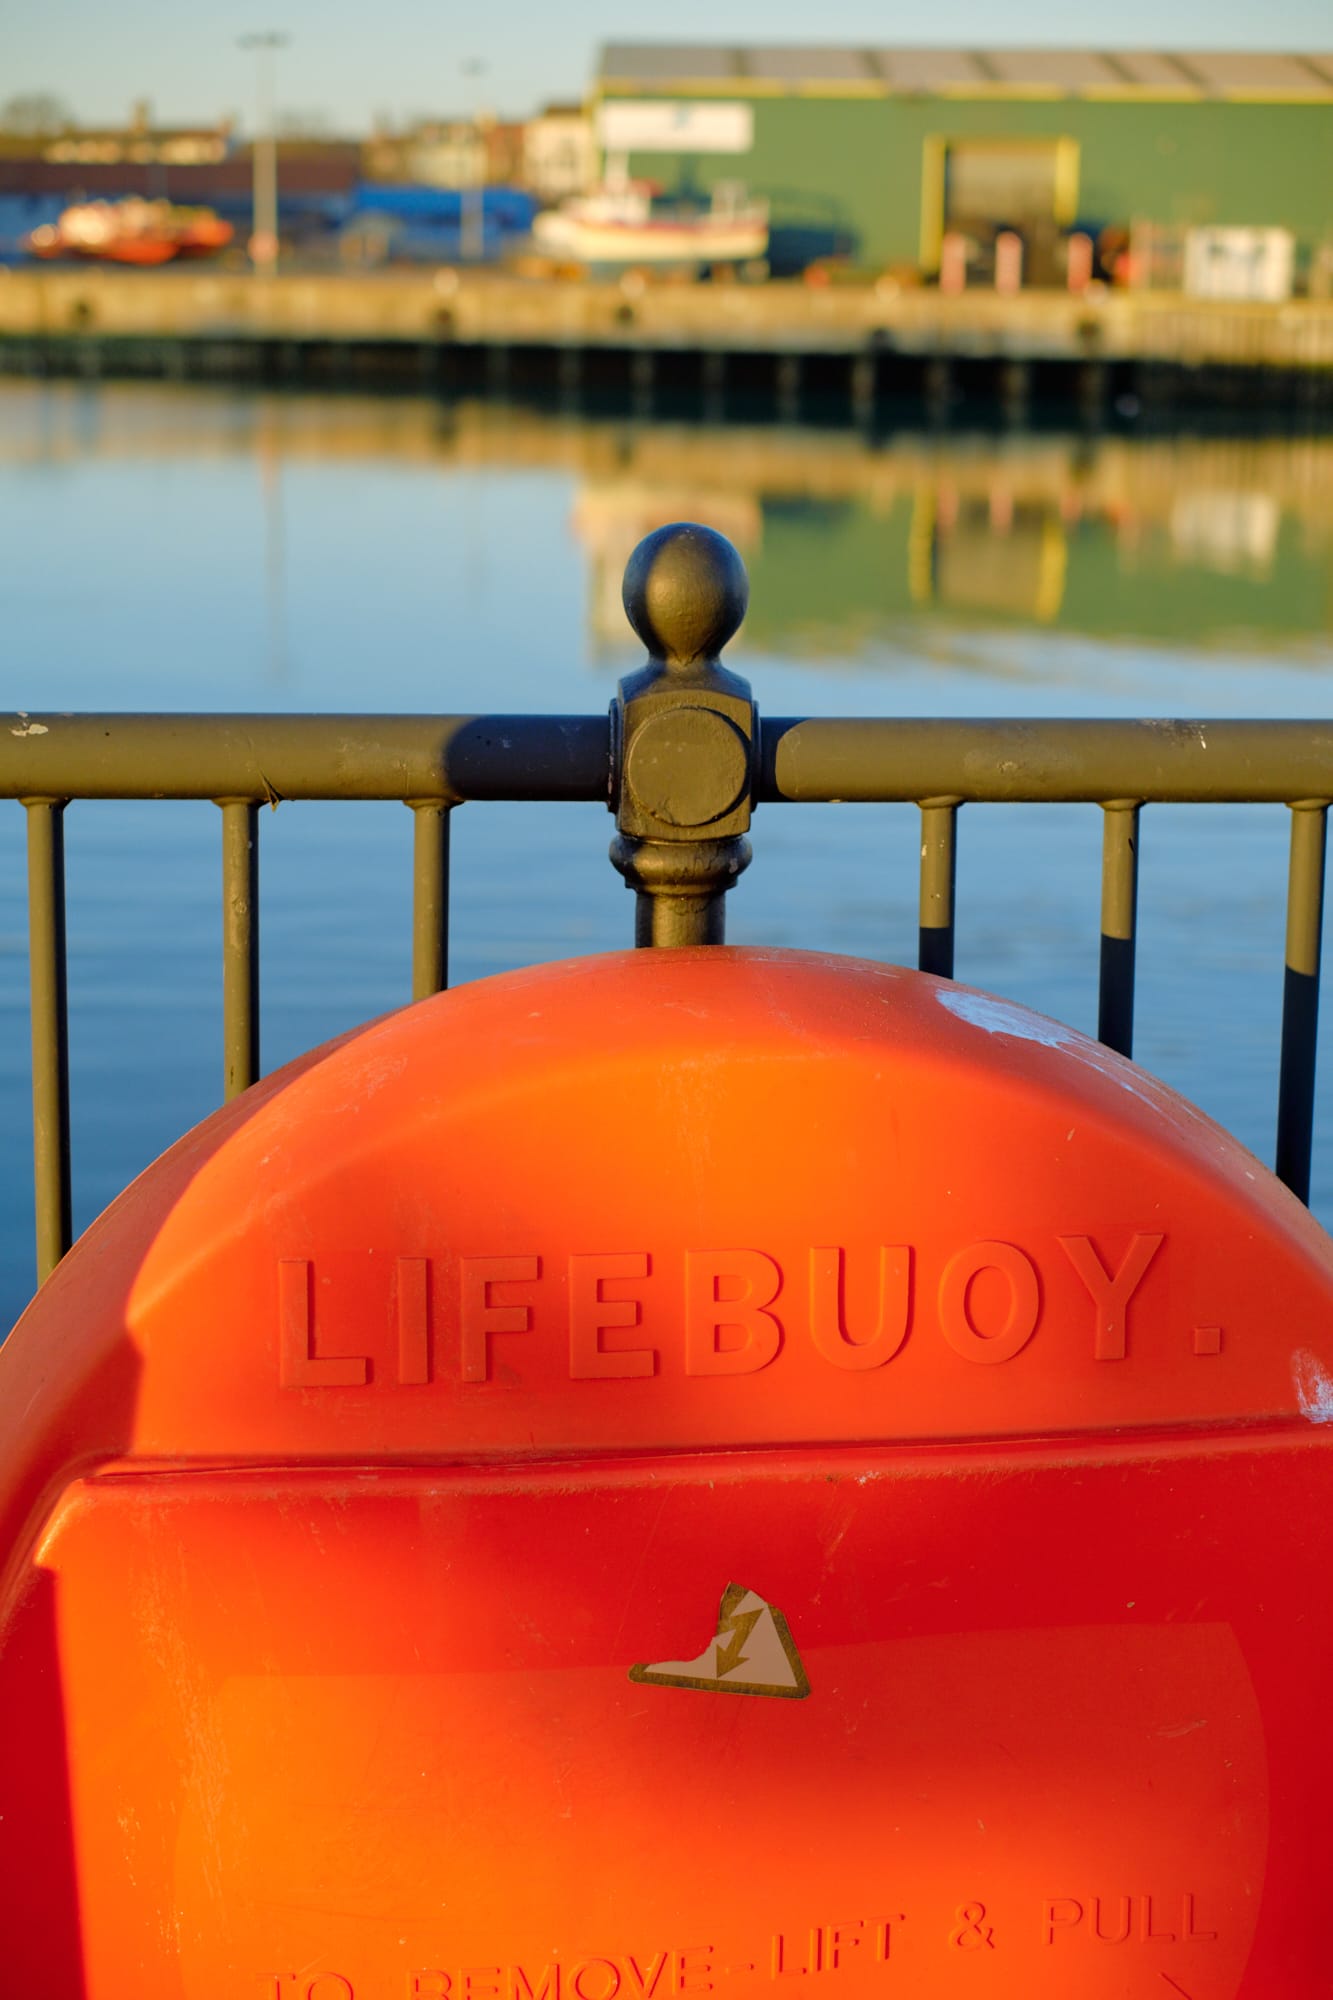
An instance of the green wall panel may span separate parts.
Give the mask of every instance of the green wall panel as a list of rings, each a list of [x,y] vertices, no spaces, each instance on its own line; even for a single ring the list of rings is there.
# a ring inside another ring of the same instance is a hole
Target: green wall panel
[[[1286,226],[1308,245],[1333,231],[1333,106],[1147,101],[755,98],[755,144],[748,156],[633,155],[631,169],[673,188],[741,178],[752,192],[768,198],[775,225],[812,224],[848,231],[856,260],[868,264],[915,263],[920,243],[923,151],[928,137],[1071,137],[1080,145],[1079,215],[1091,221],[1127,223],[1138,216],[1162,222]]]

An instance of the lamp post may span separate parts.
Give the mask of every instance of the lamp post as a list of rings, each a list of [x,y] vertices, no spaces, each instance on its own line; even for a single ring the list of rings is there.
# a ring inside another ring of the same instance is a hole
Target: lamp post
[[[272,276],[276,271],[278,262],[277,160],[274,109],[274,75],[276,50],[288,45],[287,35],[266,30],[241,36],[238,46],[256,51],[256,74],[257,125],[252,148],[253,170],[253,223],[249,249],[256,275]]]
[[[461,206],[460,255],[463,262],[480,262],[484,257],[484,190],[486,173],[484,152],[479,159],[476,143],[480,136],[479,109],[479,94],[476,84],[487,66],[480,59],[472,58],[462,65],[463,72],[471,81],[469,92],[469,113],[474,140],[473,159],[478,163],[479,181],[462,190]]]

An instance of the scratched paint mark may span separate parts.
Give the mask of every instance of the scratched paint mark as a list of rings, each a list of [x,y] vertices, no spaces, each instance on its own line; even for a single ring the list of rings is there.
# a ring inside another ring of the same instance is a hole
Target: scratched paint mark
[[[24,726],[10,729],[10,734],[15,737],[20,738],[31,736],[40,736],[49,733],[48,726],[35,722],[24,720]]]
[[[1054,1048],[1065,1048],[1071,1040],[1072,1031],[1023,1007],[982,994],[955,987],[942,987],[936,994],[941,1004],[959,1019],[989,1034],[998,1034]]]
[[[1294,1388],[1302,1410],[1312,1423],[1321,1424],[1333,1422],[1333,1377],[1310,1351],[1302,1349],[1293,1353],[1291,1365]]]
[[[1167,1112],[1176,1119],[1203,1116],[1148,1073],[1072,1028],[1014,1003],[953,986],[939,988],[935,997],[955,1017],[984,1032],[1059,1050],[1157,1112]]]
[[[1168,1973],[1162,1972],[1159,1977],[1178,1994],[1182,1996],[1182,2000],[1191,2000],[1184,1988],[1179,1985]]]

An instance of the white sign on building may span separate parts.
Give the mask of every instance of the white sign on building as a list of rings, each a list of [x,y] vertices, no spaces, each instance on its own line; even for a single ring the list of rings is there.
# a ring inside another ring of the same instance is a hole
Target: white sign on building
[[[1185,250],[1184,289],[1190,296],[1238,301],[1245,300],[1284,301],[1291,296],[1295,242],[1291,232],[1281,228],[1199,227],[1187,231]]]
[[[749,152],[753,144],[753,107],[741,102],[690,102],[686,101],[613,99],[602,102],[598,112],[598,139],[607,153],[662,152],[734,154]]]

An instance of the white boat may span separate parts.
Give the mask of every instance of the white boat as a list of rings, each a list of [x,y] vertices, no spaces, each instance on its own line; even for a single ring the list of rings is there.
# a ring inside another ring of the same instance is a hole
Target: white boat
[[[640,265],[680,269],[746,262],[764,257],[768,241],[768,203],[749,199],[739,183],[719,183],[707,207],[697,206],[679,197],[663,197],[652,184],[612,175],[605,184],[537,216],[532,227],[535,244],[549,256],[586,266],[619,269]]]

